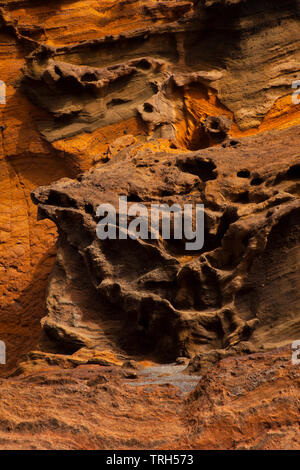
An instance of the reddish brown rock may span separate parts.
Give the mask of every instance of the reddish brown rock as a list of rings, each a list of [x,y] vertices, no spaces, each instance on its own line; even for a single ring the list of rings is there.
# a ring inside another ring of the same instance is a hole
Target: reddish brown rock
[[[217,367],[211,368],[205,378],[201,380],[194,393],[189,396],[185,413],[187,419],[188,427],[195,448],[204,449],[249,449],[254,450],[299,449],[300,444],[298,428],[299,408],[299,367],[291,364],[291,348],[281,348],[270,353],[256,354],[240,357],[224,359]]]
[[[299,338],[299,135],[300,105],[292,104],[292,81],[299,79],[299,0],[227,0],[177,1],[130,0],[40,1],[8,0],[0,4],[0,79],[6,83],[7,103],[0,108],[0,337],[7,345],[7,365],[0,365],[0,375],[22,374],[1,382],[0,448],[300,448],[296,432],[298,370],[288,362],[290,351],[253,354],[264,349],[271,350]],[[99,243],[95,237],[95,208],[101,201],[114,202],[121,191],[133,202],[204,202],[206,209],[206,242],[201,254],[186,253],[181,243],[129,243],[125,246]],[[187,362],[183,355],[191,357],[188,372],[206,375],[186,407],[173,387],[131,389],[125,380],[140,383],[145,360],[177,359],[178,366]],[[36,221],[37,209],[29,196],[33,190],[44,221]],[[87,392],[89,386],[101,387],[94,395]],[[252,363],[260,372],[253,380]],[[121,432],[111,432],[118,420]],[[73,179],[93,167],[92,171],[77,179]],[[136,372],[125,368],[136,363]],[[242,393],[231,392],[239,384]]]
[[[229,128],[232,139],[272,129],[288,127],[299,123],[299,107],[291,104],[291,82],[297,78],[299,59],[298,43],[299,33],[298,1],[290,0],[283,3],[273,0],[266,2],[224,2],[165,1],[161,2],[128,0],[120,2],[87,0],[83,2],[26,2],[19,0],[3,2],[0,13],[1,43],[0,79],[7,84],[7,104],[0,107],[1,119],[0,152],[1,192],[0,196],[1,270],[0,292],[1,302],[1,331],[9,351],[7,368],[0,370],[1,374],[13,369],[24,353],[35,348],[40,329],[39,320],[44,315],[43,300],[48,275],[52,266],[56,234],[54,225],[48,222],[36,225],[36,209],[31,203],[30,192],[38,186],[48,184],[64,176],[71,177],[89,168],[93,162],[105,161],[110,158],[111,144],[127,133],[143,142],[148,134],[170,139],[151,146],[169,152],[169,140],[173,147],[195,150],[224,141],[226,146],[231,137],[225,134]],[[226,132],[215,132],[210,123],[220,120],[227,120]]]
[[[59,232],[57,261],[50,279],[47,297],[47,315],[43,321],[44,330],[62,349],[68,344],[75,349],[81,346],[100,348],[109,343],[111,347],[123,347],[124,351],[138,353],[147,351],[160,359],[175,360],[179,355],[191,357],[198,353],[207,353],[211,350],[229,350],[242,341],[250,342],[253,348],[270,348],[293,341],[300,334],[299,305],[299,165],[298,149],[300,140],[299,126],[290,130],[268,133],[262,136],[247,138],[226,147],[219,146],[193,153],[168,154],[136,149],[135,144],[120,152],[107,163],[87,172],[78,180],[61,180],[50,186],[37,189],[33,194],[33,201],[39,204],[39,218],[49,218],[57,224]],[[118,211],[119,195],[127,196],[129,205],[135,202],[144,203],[149,209],[151,203],[184,204],[205,204],[205,243],[200,251],[186,251],[185,240],[151,240],[149,227],[149,239],[99,240],[96,233],[98,205],[111,202]]]
[[[60,449],[64,450],[109,449],[178,449],[182,450],[201,449],[299,449],[299,367],[291,364],[291,351],[289,347],[272,352],[228,358],[211,368],[192,394],[184,397],[180,395],[177,388],[171,385],[143,385],[144,377],[138,369],[136,379],[125,379],[123,369],[97,365],[83,365],[68,370],[48,365],[38,371],[28,371],[27,375],[0,381],[1,406],[0,435],[0,447],[7,449]],[[131,380],[135,385],[127,384]]]

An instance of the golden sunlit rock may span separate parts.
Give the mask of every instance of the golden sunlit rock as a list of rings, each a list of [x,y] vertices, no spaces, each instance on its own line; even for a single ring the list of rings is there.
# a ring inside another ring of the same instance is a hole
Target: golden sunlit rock
[[[0,449],[168,449],[261,449],[300,448],[297,433],[297,367],[291,363],[291,342],[300,339],[299,294],[299,181],[300,107],[297,90],[300,78],[300,0],[186,0],[62,0],[44,1],[6,0],[0,6],[0,80],[6,87],[0,102],[0,338],[6,344],[6,364],[0,364],[0,394],[7,399],[0,406]],[[121,194],[132,204],[205,204],[205,240],[200,252],[186,251],[185,240],[99,240],[96,234],[98,205],[103,203],[116,204]]]

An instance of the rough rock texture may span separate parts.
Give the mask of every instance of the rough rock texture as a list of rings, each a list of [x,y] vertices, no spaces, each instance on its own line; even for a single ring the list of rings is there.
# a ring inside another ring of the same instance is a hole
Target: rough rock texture
[[[207,145],[203,122],[209,103],[219,116],[223,112],[228,115],[235,124],[233,132],[238,133],[260,126],[276,101],[283,101],[299,68],[299,2],[293,1],[242,2],[202,2],[165,2],[127,2],[135,5],[136,12],[151,18],[154,23],[122,34],[112,34],[92,40],[88,39],[73,45],[44,45],[34,51],[27,59],[24,86],[32,100],[49,112],[49,120],[38,122],[41,132],[49,142],[71,137],[83,131],[91,131],[134,118],[137,112],[150,130],[156,130],[157,135],[177,137],[182,145],[200,147]],[[155,21],[156,14],[168,16],[169,11],[170,15],[168,23]]]
[[[196,152],[167,154],[140,148],[135,144],[120,152],[108,162],[90,170],[78,180],[62,180],[50,186],[37,189],[33,194],[33,201],[39,204],[39,218],[49,218],[58,225],[57,261],[50,278],[47,296],[47,316],[43,321],[43,328],[49,336],[65,346],[103,347],[103,334],[118,345],[139,352],[139,347],[147,346],[162,360],[174,359],[179,356],[193,357],[197,353],[205,353],[213,349],[228,349],[240,342],[248,342],[248,348],[273,347],[292,341],[300,333],[299,304],[299,235],[300,206],[299,195],[299,159],[300,127],[295,127],[290,130],[270,133],[233,142],[227,146],[219,146]],[[111,202],[117,209],[119,195],[127,195],[128,205],[138,201],[149,207],[151,203],[184,204],[205,203],[205,242],[201,252],[185,251],[185,240],[132,240],[99,240],[96,233],[98,205]]]
[[[143,142],[148,134],[169,139],[159,147],[169,152],[170,144],[185,149],[197,150],[226,140],[229,132],[234,139],[276,128],[285,128],[299,123],[300,108],[291,104],[291,82],[297,78],[299,69],[299,1],[280,2],[275,0],[239,2],[165,1],[136,0],[116,1],[55,1],[47,2],[1,1],[0,77],[7,85],[7,103],[0,107],[1,123],[0,148],[1,193],[0,198],[1,273],[0,284],[2,339],[6,341],[9,353],[7,367],[1,369],[1,374],[13,369],[23,354],[36,345],[40,329],[39,321],[43,314],[43,298],[54,255],[55,227],[48,221],[36,224],[36,209],[31,203],[30,192],[38,186],[48,184],[64,176],[71,177],[89,168],[93,162],[106,161],[115,151],[115,143],[125,133]],[[116,145],[125,148],[129,145],[121,141]]]
[[[190,425],[191,438],[194,448],[233,449],[299,449],[299,367],[292,366],[289,348],[262,354],[255,354],[242,357],[226,359],[220,362],[218,367],[212,368],[198,386],[195,391],[188,399],[188,405],[185,414]]]
[[[137,371],[137,379],[129,370],[97,365],[81,365],[74,369],[63,370],[54,366],[7,380],[1,380],[0,393],[1,398],[0,447],[7,449],[94,449],[232,449],[299,449],[299,369],[290,363],[291,351],[289,347],[272,353],[263,353],[224,359],[216,366],[210,369],[193,394],[183,400],[175,387],[163,385],[152,386],[140,384],[143,380]],[[129,374],[134,385],[126,384]]]
[[[0,410],[1,448],[11,448],[196,447],[299,448],[293,428],[297,406],[297,368],[282,359],[282,351],[247,356],[264,348],[271,350],[299,338],[299,186],[299,142],[300,106],[291,102],[291,83],[299,78],[300,0],[201,0],[197,1],[109,0],[61,0],[43,1],[7,0],[0,2],[0,79],[6,83],[7,103],[0,106],[0,337],[7,344],[7,365],[0,365],[0,375],[24,374],[1,382],[0,391],[6,400]],[[113,242],[101,243],[95,237],[95,208],[101,202],[115,202],[120,193],[127,195],[130,202],[205,202],[206,241],[202,253],[185,253],[182,243]],[[180,419],[175,414],[182,399],[172,389],[163,389],[149,398],[123,387],[119,367],[134,357],[138,369],[145,358],[157,361],[170,360],[190,358],[189,373],[207,374]],[[117,381],[116,389],[109,391],[107,402],[102,389],[93,396],[85,395],[79,374],[97,374],[105,366],[108,380]],[[245,378],[254,363],[266,376],[273,360],[278,376],[258,383],[255,393]],[[244,380],[238,402],[233,404],[230,389],[234,381],[235,360],[240,361],[238,380]],[[42,371],[48,381],[43,410],[40,406],[44,385],[35,383]],[[78,426],[78,409],[90,410],[94,417]],[[110,435],[112,424],[122,416],[122,429],[117,437]],[[148,407],[159,422],[158,430],[143,416]],[[100,432],[99,408],[103,403],[103,414],[111,416]],[[206,413],[201,424],[197,409],[199,399]],[[57,394],[56,374],[60,375],[62,400]],[[218,409],[219,392],[230,397]],[[123,403],[126,410],[113,415],[118,403]],[[203,403],[199,390],[213,396]],[[67,383],[73,373],[78,374],[69,390]],[[191,441],[185,439],[188,422],[191,430]],[[66,397],[70,394],[80,397],[71,404]],[[267,439],[257,440],[257,432],[267,433]],[[224,435],[213,440],[224,424]],[[167,437],[172,420],[174,436]],[[254,418],[250,423],[246,417],[248,410]],[[266,394],[268,403],[258,407]],[[233,423],[240,415],[239,430]],[[38,203],[41,220],[37,223],[37,207]],[[196,412],[198,422],[189,419]],[[57,406],[63,419],[57,418]],[[145,427],[137,430],[145,418]],[[157,433],[157,441],[148,438]],[[206,430],[201,436],[202,423]]]

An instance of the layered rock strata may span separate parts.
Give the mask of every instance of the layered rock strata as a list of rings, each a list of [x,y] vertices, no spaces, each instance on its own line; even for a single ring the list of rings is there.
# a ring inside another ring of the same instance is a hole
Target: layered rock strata
[[[67,344],[77,347],[101,347],[103,334],[113,341],[112,335],[116,332],[115,343],[136,351],[147,346],[162,360],[234,348],[241,343],[246,350],[274,347],[292,341],[299,333],[299,160],[298,151],[300,139],[299,126],[290,130],[272,132],[196,152],[183,153],[174,149],[172,154],[159,152],[134,144],[119,152],[105,164],[100,164],[76,180],[64,179],[49,186],[39,188],[33,192],[33,201],[39,205],[39,219],[48,218],[57,224],[59,232],[57,260],[49,282],[47,298],[47,316],[43,321],[44,330],[63,347]],[[118,210],[120,196],[127,196],[128,205],[141,202],[150,209],[151,204],[205,205],[204,227],[205,239],[203,248],[199,251],[186,251],[185,239],[152,240],[149,227],[149,237],[133,239],[100,240],[97,236],[97,209],[100,204],[110,203]]]

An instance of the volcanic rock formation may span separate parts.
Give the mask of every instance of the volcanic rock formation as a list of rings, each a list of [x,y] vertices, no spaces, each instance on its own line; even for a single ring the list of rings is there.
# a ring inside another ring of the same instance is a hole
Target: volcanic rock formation
[[[33,201],[39,204],[39,218],[49,218],[58,225],[57,262],[50,278],[47,299],[47,316],[43,321],[44,330],[64,347],[101,347],[106,328],[102,323],[108,317],[113,319],[114,329],[119,329],[118,345],[139,351],[140,341],[154,352],[160,360],[174,359],[178,356],[192,357],[197,353],[205,353],[214,349],[227,350],[242,342],[247,351],[261,347],[269,348],[292,341],[300,333],[299,304],[299,220],[300,212],[299,189],[299,162],[300,126],[284,131],[272,131],[261,136],[245,138],[226,147],[218,146],[203,151],[183,153],[175,151],[171,154],[142,149],[136,144],[120,151],[108,162],[90,170],[78,180],[62,180],[33,192]],[[133,239],[99,240],[96,233],[97,221],[97,207],[103,203],[111,203],[117,208],[119,195],[127,196],[128,205],[138,201],[150,207],[150,204],[205,204],[205,240],[203,250],[186,252],[184,240],[151,240]]]
[[[292,83],[300,79],[300,53],[299,0],[161,0],[54,0],[50,2],[15,0],[0,1],[0,80],[6,83],[6,104],[0,106],[0,338],[7,345],[7,365],[0,365],[0,376],[15,376],[1,382],[0,391],[7,399],[8,410],[1,409],[0,438],[1,447],[84,448],[145,447],[294,448],[300,445],[292,428],[297,420],[297,372],[288,361],[290,343],[300,338],[299,299],[299,178],[300,105],[292,101]],[[129,203],[205,204],[205,243],[200,252],[185,251],[185,240],[99,240],[96,235],[98,204],[105,203],[118,204],[119,195],[127,196]],[[185,404],[172,387],[138,394],[123,383],[125,378],[132,381],[146,361],[174,361],[190,362],[186,372],[205,376]],[[159,422],[159,432],[146,422],[136,442],[127,433],[137,433],[140,411],[149,406]],[[97,413],[104,396],[103,411],[120,408],[99,432]],[[75,425],[74,412],[88,405],[92,420]],[[126,436],[110,434],[111,423],[118,419]],[[40,410],[39,395],[46,384],[47,409]],[[165,421],[174,423],[174,434],[167,440]],[[25,404],[22,388],[30,390],[32,398]],[[135,425],[128,428],[128,414],[132,411]],[[71,405],[68,392],[78,397]],[[153,433],[158,436],[156,441],[144,437]],[[59,405],[62,418],[58,420],[55,412]],[[137,372],[132,372],[132,359],[136,361]],[[24,413],[15,407],[18,399]],[[165,413],[157,413],[161,403]],[[259,370],[252,374],[253,363]],[[238,412],[239,423],[233,427]]]

